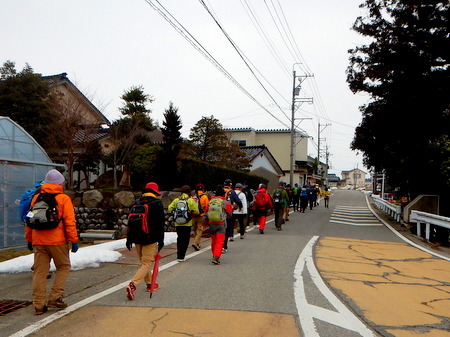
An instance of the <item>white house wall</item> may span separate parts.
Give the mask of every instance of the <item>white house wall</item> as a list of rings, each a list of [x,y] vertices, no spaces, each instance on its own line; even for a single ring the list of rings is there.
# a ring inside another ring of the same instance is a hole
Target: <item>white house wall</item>
[[[262,132],[256,134],[255,144],[248,144],[251,145],[260,145],[264,144],[269,150],[273,156],[279,164],[283,170],[290,170],[290,154],[291,138],[290,133],[279,133],[275,132],[271,133]],[[301,138],[301,141],[296,140],[296,144],[294,154],[294,160],[301,161],[307,161],[307,138]]]
[[[262,154],[259,154],[258,156],[253,159],[251,168],[252,170],[257,168],[262,167],[274,174],[277,175],[279,174],[274,169],[272,165],[266,156]]]

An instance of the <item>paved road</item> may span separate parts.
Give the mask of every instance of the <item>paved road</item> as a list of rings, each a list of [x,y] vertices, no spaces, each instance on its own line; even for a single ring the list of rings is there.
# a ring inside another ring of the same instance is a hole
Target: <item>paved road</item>
[[[221,266],[211,265],[207,239],[201,252],[193,253],[185,263],[176,262],[173,248],[165,248],[159,280],[160,286],[151,300],[142,286],[138,289],[135,301],[126,300],[124,286],[136,270],[134,252],[122,251],[125,257],[117,263],[104,264],[99,268],[72,272],[68,282],[66,301],[71,304],[67,309],[36,317],[31,307],[0,317],[0,336],[25,336],[31,333],[35,336],[181,336],[290,336],[320,337],[387,336],[404,337],[409,336],[442,337],[450,336],[450,262],[433,256],[406,243],[380,222],[369,210],[364,195],[355,191],[335,191],[328,210],[321,205],[304,213],[293,213],[281,232],[276,231],[272,221],[262,236],[255,230],[250,231],[244,240],[237,239],[229,245],[229,253],[223,256]],[[0,297],[4,299],[30,299],[31,273],[0,274]]]

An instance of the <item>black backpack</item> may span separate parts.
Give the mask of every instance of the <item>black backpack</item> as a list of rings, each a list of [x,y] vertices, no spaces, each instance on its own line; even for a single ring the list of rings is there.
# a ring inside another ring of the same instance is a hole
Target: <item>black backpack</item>
[[[39,193],[34,205],[30,209],[26,216],[26,222],[28,227],[33,229],[40,230],[44,230],[53,229],[57,227],[62,219],[59,218],[58,213],[56,207],[56,201],[55,196],[61,193],[54,194],[50,193]]]
[[[274,204],[281,204],[282,200],[282,191],[280,189],[276,189],[273,196],[273,200]]]

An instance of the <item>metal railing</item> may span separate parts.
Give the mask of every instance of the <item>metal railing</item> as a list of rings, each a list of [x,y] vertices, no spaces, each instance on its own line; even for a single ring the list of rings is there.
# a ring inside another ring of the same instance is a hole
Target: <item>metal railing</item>
[[[438,226],[450,229],[450,218],[430,213],[415,210],[411,211],[410,222],[416,222],[417,226],[417,234],[420,238],[421,234],[421,224],[425,222],[425,237],[428,241],[430,237],[430,229],[431,225]]]
[[[383,199],[378,195],[372,195],[372,197],[377,207],[387,213],[398,222],[400,222],[401,216],[401,206],[393,204]]]

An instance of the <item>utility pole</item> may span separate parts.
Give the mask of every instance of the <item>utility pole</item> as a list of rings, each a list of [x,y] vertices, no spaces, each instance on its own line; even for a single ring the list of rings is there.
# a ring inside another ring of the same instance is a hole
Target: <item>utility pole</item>
[[[320,135],[321,133],[326,127],[332,125],[330,124],[320,124],[320,121],[318,124],[318,137],[317,154],[317,173],[319,173],[320,159],[320,152],[321,154],[320,147],[320,142],[321,140]],[[322,127],[324,128],[321,128]]]
[[[329,157],[330,153],[329,152],[329,148],[327,144],[326,149],[325,155],[326,157],[326,166],[325,170],[326,168],[325,175],[325,182],[328,187],[328,175],[329,161]]]
[[[306,102],[311,103],[313,102],[312,98],[295,98],[300,95],[301,86],[302,82],[307,78],[313,76],[308,74],[302,75],[297,76],[295,70],[293,70],[293,88],[292,95],[291,118],[291,125],[290,134],[291,138],[290,151],[290,185],[293,186],[294,165],[295,133],[296,133],[295,126],[295,117],[296,103],[300,103]],[[300,84],[296,85],[296,80],[299,79],[299,83]],[[295,66],[297,63],[293,65]]]

